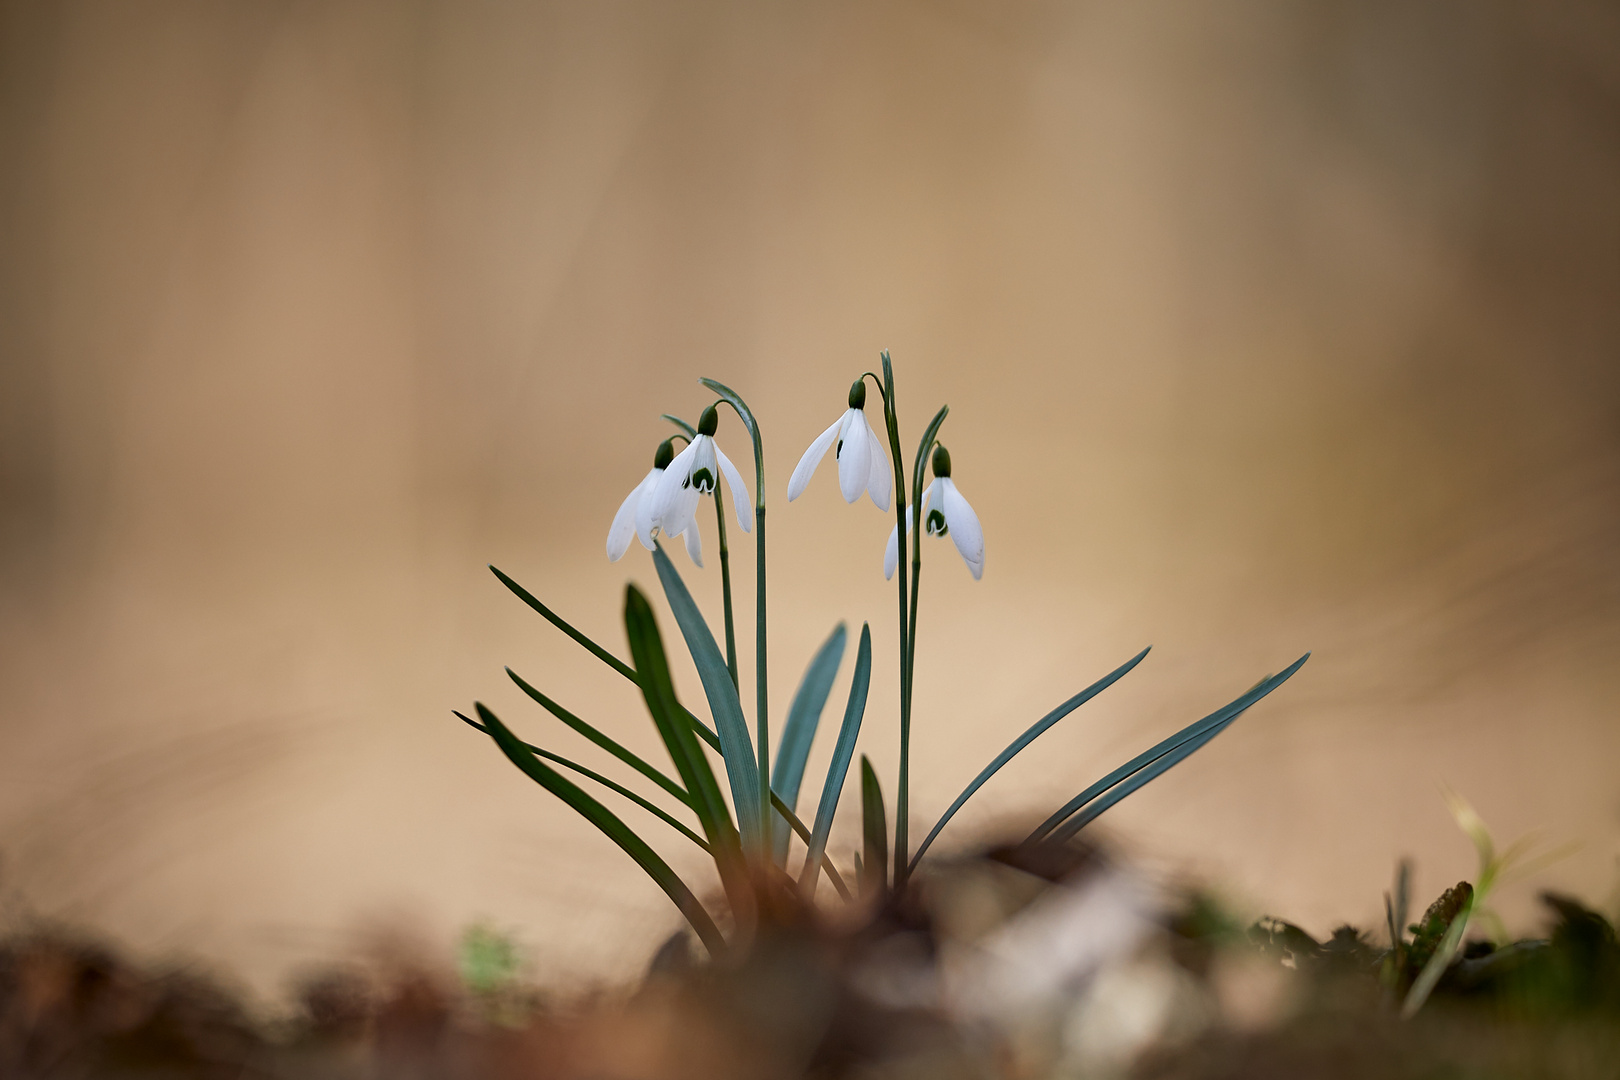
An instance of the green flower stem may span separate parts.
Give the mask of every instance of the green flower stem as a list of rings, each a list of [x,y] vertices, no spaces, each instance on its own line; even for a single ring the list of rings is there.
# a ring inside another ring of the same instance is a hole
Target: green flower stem
[[[713,500],[717,514],[717,526],[719,541],[719,553],[722,575],[727,666],[734,686],[739,686],[736,652],[732,595],[728,545],[725,522],[725,508],[717,491]]]
[[[766,649],[767,643],[765,509],[764,502],[763,467],[761,463],[758,469],[760,475],[755,519],[757,551],[756,671],[757,687],[757,747],[762,805],[762,820],[770,821],[771,804],[769,740]],[[762,860],[769,861],[769,830],[764,830],[766,848],[761,853]],[[759,445],[756,434],[756,452]]]
[[[903,873],[904,855],[907,844],[907,827],[911,691],[908,661],[912,626],[907,610],[908,576],[904,557],[908,532],[906,513],[907,509],[905,477],[899,439],[895,391],[891,358],[885,349],[882,353],[883,382],[880,388],[883,395],[885,420],[894,471],[897,524],[899,629],[900,757],[896,812],[896,870],[897,886]]]
[[[770,821],[771,808],[768,702],[767,653],[766,527],[765,478],[761,433],[756,419],[748,406],[736,392],[715,380],[704,378],[699,381],[732,407],[747,428],[752,440],[756,470],[755,507],[755,528],[757,553],[756,614],[756,693],[757,697],[756,738],[762,820]],[[765,848],[757,854],[762,863],[769,861],[770,851],[767,838]],[[761,830],[768,839],[771,830]]]
[[[927,428],[920,443],[912,474],[912,504],[918,519],[911,531],[912,555],[910,590],[909,634],[903,659],[903,685],[905,696],[902,726],[899,782],[897,786],[894,863],[894,888],[897,893],[904,889],[909,873],[909,754],[911,701],[914,684],[915,652],[918,633],[918,611],[921,559],[920,539],[925,527],[921,512],[924,476],[938,432],[949,412],[949,406],[942,406]],[[898,552],[899,566],[904,567],[904,534],[902,530]]]

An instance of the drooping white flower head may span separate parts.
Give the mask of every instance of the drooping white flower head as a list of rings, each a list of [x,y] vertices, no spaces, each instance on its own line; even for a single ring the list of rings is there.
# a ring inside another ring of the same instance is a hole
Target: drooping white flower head
[[[812,443],[800,460],[789,481],[788,497],[791,502],[803,492],[828,449],[836,443],[841,493],[848,503],[855,503],[863,493],[869,493],[872,501],[880,510],[888,511],[892,484],[891,468],[883,446],[864,415],[865,381],[856,380],[849,394],[849,409]]]
[[[618,561],[628,549],[632,536],[636,537],[649,551],[654,549],[654,522],[651,514],[652,496],[658,480],[665,472],[674,457],[672,440],[665,440],[656,450],[654,466],[625,499],[615,516],[608,535],[606,549],[610,561]],[[701,540],[695,519],[683,533],[687,553],[696,566],[702,568]]]
[[[747,488],[737,468],[718,447],[713,438],[718,422],[718,411],[711,405],[701,416],[697,434],[653,483],[646,505],[646,527],[642,543],[649,543],[654,530],[661,530],[665,536],[696,534],[696,511],[700,496],[714,494],[720,473],[724,475],[739,526],[745,532],[752,532],[753,508]],[[694,539],[688,538],[688,550],[693,550]]]
[[[924,493],[921,503],[922,515],[927,533],[932,536],[950,536],[976,581],[982,578],[984,564],[984,540],[981,526],[973,509],[957,489],[951,477],[950,456],[943,446],[936,446],[932,462],[935,479]],[[885,579],[891,578],[897,566],[900,554],[898,546],[898,525],[891,532],[885,553],[884,566]],[[913,508],[907,507],[908,532],[914,525]]]

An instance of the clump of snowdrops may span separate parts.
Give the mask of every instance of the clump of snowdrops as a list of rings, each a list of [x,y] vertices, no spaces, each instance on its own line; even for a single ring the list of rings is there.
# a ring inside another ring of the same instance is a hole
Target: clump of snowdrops
[[[1066,716],[1132,670],[1148,653],[1146,647],[1025,729],[974,777],[921,839],[913,845],[909,776],[923,536],[950,539],[975,581],[985,572],[985,537],[979,519],[954,480],[952,458],[940,437],[950,409],[942,406],[925,426],[906,474],[892,363],[885,351],[880,374],[865,372],[851,384],[843,413],[806,449],[787,485],[789,502],[803,492],[829,451],[834,454],[841,494],[852,505],[865,495],[878,510],[896,516],[883,559],[884,578],[897,581],[899,743],[892,834],[881,781],[865,755],[861,758],[862,851],[855,858],[853,888],[827,854],[828,840],[861,734],[872,673],[871,628],[862,625],[847,700],[815,811],[807,823],[798,810],[807,759],[848,640],[839,624],[808,662],[773,748],[768,683],[766,488],[761,424],[740,394],[713,379],[700,381],[715,396],[694,425],[666,413],[676,433],[655,443],[652,467],[620,506],[607,533],[607,556],[616,562],[638,541],[651,555],[667,605],[700,677],[709,714],[705,719],[678,700],[671,679],[668,652],[649,598],[632,584],[625,589],[623,616],[630,652],[629,663],[585,635],[501,570],[490,568],[527,605],[637,687],[670,759],[668,767],[650,763],[507,668],[511,680],[552,716],[629,767],[673,808],[549,749],[522,740],[482,702],[464,721],[489,735],[518,768],[598,828],[638,864],[672,900],[712,955],[745,946],[764,914],[790,904],[813,909],[823,875],[842,904],[882,905],[905,897],[921,860],[956,813],[1007,762]],[[1027,855],[1065,845],[1098,816],[1205,745],[1305,664],[1308,653],[1220,708],[1117,767],[1055,811],[1020,843]],[[597,794],[633,802],[712,857],[731,916],[718,922],[687,882]],[[717,493],[723,478],[737,527],[756,542],[755,626],[756,692],[751,727],[739,693],[735,618],[725,510]],[[706,496],[714,501],[724,616],[724,651],[664,546],[679,538],[695,568],[704,567],[698,517]],[[722,406],[735,413],[752,443],[754,490],[717,442]],[[868,421],[869,381],[876,391],[880,424]]]

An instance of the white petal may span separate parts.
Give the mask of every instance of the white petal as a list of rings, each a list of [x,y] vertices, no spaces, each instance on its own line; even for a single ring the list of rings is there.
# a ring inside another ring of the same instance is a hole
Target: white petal
[[[704,437],[700,436],[678,454],[660,477],[652,494],[650,512],[651,525],[661,529],[666,536],[679,535],[694,516],[699,495],[690,482],[690,475],[694,468],[700,440]]]
[[[841,432],[838,456],[840,488],[847,503],[855,503],[866,490],[870,471],[870,446],[869,429],[862,411],[852,408],[847,411]]]
[[[751,532],[753,517],[753,510],[748,491],[741,475],[733,463],[716,444],[715,449],[721,471],[724,476],[738,523],[744,532]]]
[[[682,534],[688,555],[697,568],[703,568],[702,553],[698,522],[695,517]]]
[[[635,535],[649,552],[655,549],[653,530],[657,523],[652,514],[655,497],[659,482],[664,470],[654,469],[649,474],[639,489],[639,496],[634,515]]]
[[[693,442],[694,454],[690,471],[694,477],[701,472],[707,471],[711,492],[719,483],[716,444],[711,436],[699,435]]]
[[[899,554],[898,547],[898,525],[892,528],[885,552],[884,568],[885,580],[891,579],[898,563]],[[906,519],[908,527],[908,541],[913,527],[913,508],[906,507]]]
[[[623,556],[637,530],[637,514],[647,490],[656,480],[661,471],[655,468],[650,471],[627,496],[615,516],[608,535],[606,549],[610,561],[617,561]]]
[[[806,488],[817,467],[836,438],[844,418],[840,416],[830,427],[814,440],[801,458],[790,478],[788,489],[788,501],[796,499]]]
[[[892,484],[892,469],[882,443],[874,430],[868,427],[871,442],[868,490],[872,501],[880,510],[885,512],[889,509]]]
[[[942,506],[950,536],[976,581],[982,577],[984,561],[984,540],[981,526],[975,513],[949,477],[935,482],[941,487]]]

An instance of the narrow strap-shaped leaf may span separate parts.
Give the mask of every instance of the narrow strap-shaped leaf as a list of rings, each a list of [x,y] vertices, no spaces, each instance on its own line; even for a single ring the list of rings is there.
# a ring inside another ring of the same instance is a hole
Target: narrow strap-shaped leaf
[[[524,692],[568,726],[647,777],[685,804],[691,807],[691,800],[686,790],[664,773],[593,726],[571,713],[527,682],[508,667],[505,672]]]
[[[539,759],[480,702],[475,707],[488,732],[507,757],[524,772],[588,820],[632,857],[676,905],[712,954],[719,955],[725,950],[725,941],[709,914],[691,890],[657,853],[619,818],[594,798]]]
[[[1059,721],[1133,669],[1150,651],[1149,646],[1110,673],[1055,708],[1016,739],[974,778],[941,817],[911,858],[910,867],[914,870],[924,853],[953,816],[984,783],[1023,749]]]
[[[712,391],[733,408],[742,421],[752,440],[756,467],[756,485],[755,498],[756,510],[764,506],[764,474],[762,456],[762,439],[760,427],[750,408],[737,392],[712,378],[700,378],[700,383]]]
[[[661,414],[661,418],[671,423],[680,429],[686,436],[689,440],[697,437],[698,432],[693,426],[684,420],[671,414]]]
[[[1088,804],[1050,834],[1049,840],[1059,843],[1066,842],[1105,811],[1193,754],[1230,726],[1242,715],[1241,711],[1179,745],[1118,784]]]
[[[913,507],[920,506],[929,454],[937,438],[938,432],[948,415],[949,405],[941,407],[927,427],[919,444],[912,475],[913,479]],[[914,529],[919,533],[924,527],[924,520],[917,514],[914,518]],[[900,558],[904,559],[906,553],[900,552]]]
[[[639,684],[635,671],[563,620],[520,585],[492,565],[491,570],[519,598],[630,681]],[[722,751],[719,737],[712,729],[677,701],[675,707],[694,733],[716,751]],[[801,840],[807,842],[811,831],[773,791],[772,798],[774,808],[792,827]],[[847,898],[847,888],[830,862],[825,862],[825,866],[836,888]]]
[[[801,880],[801,888],[808,890],[814,880],[815,869],[822,861],[861,725],[869,689],[871,665],[871,638],[869,625],[863,624],[850,690],[842,723],[824,784]]]
[[[628,665],[572,626],[498,568],[491,565],[490,569],[514,594],[566,634],[624,677],[634,683],[637,679],[635,671]],[[681,711],[696,733],[716,749],[720,748],[718,737],[704,722],[682,706]]]
[[[652,554],[668,600],[697,669],[715,721],[744,849],[749,852],[764,855],[760,798],[761,792],[758,768],[735,685],[731,681],[723,655],[682,579],[660,545]]]
[[[739,877],[742,872],[737,836],[710,765],[689,724],[681,717],[656,620],[645,596],[633,585],[626,587],[625,622],[647,707],[691,798],[733,905],[748,902],[747,883]]]
[[[758,785],[758,854],[762,861],[769,857],[766,827],[771,801],[768,687],[767,551],[766,536],[766,483],[760,425],[746,402],[731,388],[710,378],[701,378],[700,382],[715,393],[736,412],[751,436],[756,475],[754,497],[754,521],[756,585],[755,647],[756,739],[752,745],[757,752],[754,774]],[[717,732],[723,727],[720,715],[714,713]],[[738,803],[739,822],[743,821],[741,799]],[[737,680],[733,671],[731,681],[735,693]],[[735,785],[739,782],[734,775],[731,782]],[[728,774],[732,770],[728,756]]]
[[[707,853],[711,850],[705,840],[669,814],[637,793],[582,765],[530,743],[524,742],[523,746],[536,755],[561,765],[618,793],[669,824],[695,843]],[[454,709],[453,714],[474,729],[487,734],[491,734],[485,726]]]
[[[502,571],[491,564],[489,568],[505,586],[529,606],[578,643],[626,678],[635,681],[635,672],[627,665],[563,619]]]
[[[772,790],[789,807],[796,808],[806,761],[815,737],[823,709],[841,662],[847,634],[841,622],[811,660],[791,701],[772,771]],[[790,833],[783,823],[773,821],[773,857],[778,864],[785,860]]]
[[[882,895],[887,889],[888,845],[886,817],[883,798],[878,779],[867,756],[863,754],[861,760],[863,857],[862,861],[861,896]]]
[[[773,791],[772,796],[774,810],[784,819],[808,850],[812,840],[812,833],[798,817],[782,803]],[[825,871],[838,894],[846,902],[852,899],[851,893],[833,863],[823,855],[820,861],[820,868]]]
[[[1234,701],[1185,728],[1124,764],[1083,791],[1039,826],[1023,843],[1028,844],[1039,841],[1092,799],[1178,747],[1235,717],[1270,693],[1294,674],[1308,659],[1311,653],[1307,653],[1281,673],[1264,680]]]

